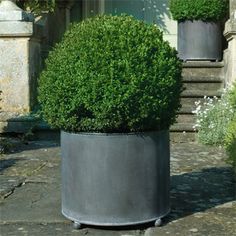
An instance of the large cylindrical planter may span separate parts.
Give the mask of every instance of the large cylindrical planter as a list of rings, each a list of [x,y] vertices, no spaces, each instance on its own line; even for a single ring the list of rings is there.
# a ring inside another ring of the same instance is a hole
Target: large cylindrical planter
[[[169,193],[170,183],[170,170],[169,131],[161,131],[155,132],[128,134],[73,133],[61,132],[62,164],[62,212],[64,216],[71,220],[80,224],[107,226],[120,226],[140,224],[155,221],[167,215],[170,209]]]
[[[200,20],[196,20],[192,21],[186,20],[187,21],[178,22],[178,46],[179,58],[185,61],[190,60],[199,60],[216,61],[220,61],[222,57],[222,33],[220,23],[214,22],[205,22]]]

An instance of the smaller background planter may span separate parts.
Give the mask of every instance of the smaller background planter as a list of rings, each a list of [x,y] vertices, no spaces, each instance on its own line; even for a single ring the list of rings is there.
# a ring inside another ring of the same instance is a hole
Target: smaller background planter
[[[221,30],[220,23],[212,22],[204,22],[200,20],[195,20],[193,21],[188,20],[184,21],[178,21],[178,44],[179,58],[185,61],[190,60],[201,60],[216,61],[220,61],[222,57],[222,34]]]
[[[170,183],[169,144],[169,132],[167,131],[133,134],[98,134],[94,133],[88,134],[79,133],[77,134],[62,132],[61,135],[62,159],[62,213],[68,218],[73,221],[81,224],[111,226],[131,225],[155,221],[165,216],[170,211],[169,194]]]

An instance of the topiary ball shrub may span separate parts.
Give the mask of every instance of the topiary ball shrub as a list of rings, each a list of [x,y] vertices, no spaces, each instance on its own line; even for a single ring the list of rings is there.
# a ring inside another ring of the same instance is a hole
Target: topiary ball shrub
[[[194,20],[213,21],[218,21],[224,18],[226,15],[228,11],[228,0],[170,0],[170,10],[174,19],[179,21],[190,20]]]
[[[88,19],[78,24],[73,24],[65,35],[61,43],[57,44],[46,61],[46,69],[42,72],[39,82],[39,101],[41,105],[43,117],[52,127],[72,132],[133,132],[168,129],[175,120],[177,110],[180,108],[180,94],[182,90],[182,81],[181,74],[182,66],[177,56],[176,50],[172,48],[163,39],[161,31],[156,27],[137,20],[132,17],[124,15],[120,16],[104,16]]]

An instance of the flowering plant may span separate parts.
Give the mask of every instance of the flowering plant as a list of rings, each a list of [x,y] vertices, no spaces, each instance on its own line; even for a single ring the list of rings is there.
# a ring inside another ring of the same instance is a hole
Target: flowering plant
[[[215,145],[224,145],[224,138],[226,134],[228,125],[233,118],[235,109],[230,102],[230,94],[228,90],[224,90],[221,98],[216,97],[216,96],[212,98],[208,97],[204,97],[203,101],[199,101],[195,102],[196,108],[193,112],[196,116],[196,122],[193,128],[198,131],[197,137],[200,142],[204,144]]]

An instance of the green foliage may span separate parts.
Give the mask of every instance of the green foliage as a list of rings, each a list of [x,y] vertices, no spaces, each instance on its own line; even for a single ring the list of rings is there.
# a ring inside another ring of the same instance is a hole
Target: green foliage
[[[225,146],[227,153],[229,157],[229,161],[236,169],[236,114],[233,120],[232,120],[228,126],[227,132],[225,138]]]
[[[37,15],[44,11],[53,11],[55,7],[56,3],[56,0],[17,0],[16,2],[18,6],[25,10],[32,12]]]
[[[194,126],[195,129],[198,130],[197,137],[199,142],[204,144],[213,145],[224,145],[224,138],[227,132],[227,125],[230,123],[234,116],[236,109],[231,105],[230,100],[229,91],[225,91],[220,100],[216,97],[213,98],[205,97],[204,102],[196,102],[196,110],[192,112],[195,113],[197,117],[196,119],[196,123]]]
[[[196,123],[194,128],[198,130],[198,139],[201,143],[211,145],[221,145],[225,147],[229,157],[229,161],[236,169],[236,83],[232,89],[225,91],[220,99],[216,98],[212,99],[206,97],[204,103],[198,102],[196,104],[197,107],[195,111],[193,111],[197,116]]]
[[[235,83],[232,88],[230,92],[230,97],[229,98],[231,105],[232,106],[233,106],[236,111],[236,83]]]
[[[225,17],[227,13],[228,9],[228,0],[170,0],[170,10],[174,19],[179,21],[190,20],[194,20],[213,21],[218,21]]]
[[[44,118],[52,127],[70,131],[121,132],[157,130],[168,129],[175,119],[176,112],[180,107],[180,94],[182,90],[181,63],[177,57],[177,52],[164,41],[160,30],[156,27],[137,20],[129,16],[124,15],[120,16],[98,16],[84,21],[78,24],[73,24],[65,35],[61,43],[57,44],[55,48],[50,54],[46,62],[46,68],[41,75],[39,83],[39,101],[42,107],[42,113]]]
[[[0,155],[3,154],[10,152],[10,149],[11,151],[14,145],[6,138],[4,138],[0,136]]]
[[[236,82],[230,92],[229,99],[230,103],[234,110],[234,117],[228,126],[227,131],[225,138],[225,147],[229,157],[229,161],[234,167],[236,170]]]

